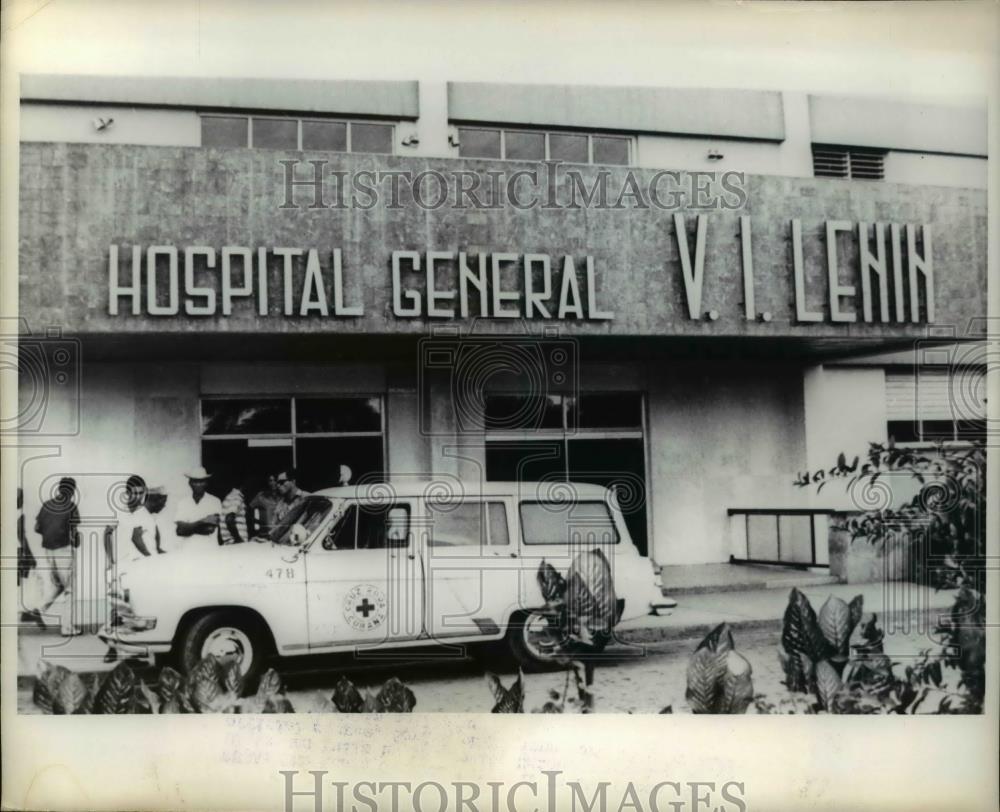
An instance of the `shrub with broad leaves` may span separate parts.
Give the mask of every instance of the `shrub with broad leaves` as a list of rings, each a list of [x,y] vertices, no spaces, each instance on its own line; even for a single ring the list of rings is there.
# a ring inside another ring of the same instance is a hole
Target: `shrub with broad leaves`
[[[523,673],[519,670],[517,679],[511,685],[509,689],[505,687],[497,676],[489,672],[485,675],[487,683],[495,700],[491,713],[516,714],[524,712]]]
[[[583,663],[574,660],[565,670],[565,683],[562,692],[553,688],[549,690],[547,699],[541,707],[532,709],[531,713],[579,713],[584,714],[591,713],[594,708],[594,698],[586,678],[586,669]],[[498,677],[491,673],[486,673],[486,681],[494,698],[495,704],[490,713],[524,713],[524,675],[519,670],[517,678],[509,688],[504,686]]]
[[[592,684],[594,664],[591,655],[600,652],[611,639],[620,616],[611,567],[604,553],[598,548],[576,554],[565,578],[547,561],[541,561],[536,576],[545,605],[540,611],[558,645],[561,664],[568,669],[574,661],[583,663],[586,686]]]
[[[749,662],[736,651],[732,634],[728,624],[722,623],[714,629],[703,639],[690,658],[687,670],[686,700],[694,714],[740,714],[745,713],[753,698],[752,668]]]
[[[150,687],[141,680],[127,661],[119,662],[104,678],[94,677],[89,685],[77,674],[62,666],[41,662],[33,689],[33,701],[43,712],[51,714],[146,714],[189,713],[280,713],[295,712],[285,694],[280,677],[272,668],[263,675],[255,693],[247,692],[237,664],[230,660],[222,660],[210,655],[198,663],[186,679],[177,671],[169,667],[161,669],[156,684]]]
[[[981,713],[985,686],[985,609],[980,595],[966,586],[959,592],[952,610],[935,632],[944,640],[936,651],[926,650],[905,667],[903,677],[896,674],[897,666],[883,650],[884,634],[874,613],[864,613],[860,594],[848,604],[830,595],[817,616],[806,596],[793,587],[786,610],[778,655],[786,676],[784,683],[793,697],[780,699],[777,704],[765,697],[756,697],[755,706],[760,713],[908,714],[921,713]],[[950,690],[944,684],[943,666],[959,670],[958,691]]]
[[[386,681],[376,693],[366,689],[364,695],[347,676],[340,676],[330,701],[339,713],[411,713],[416,703],[416,698],[412,691],[397,678],[393,677]]]

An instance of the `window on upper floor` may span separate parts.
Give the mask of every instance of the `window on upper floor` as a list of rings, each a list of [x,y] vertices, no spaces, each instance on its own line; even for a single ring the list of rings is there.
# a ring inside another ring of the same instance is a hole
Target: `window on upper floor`
[[[884,164],[886,151],[863,148],[854,148],[813,144],[812,148],[814,173],[815,177],[827,177],[877,180],[884,180]]]
[[[941,370],[921,370],[918,375],[911,372],[886,372],[886,386],[887,434],[897,443],[965,442],[985,439],[986,427],[985,374],[982,370],[967,368],[952,372]]]
[[[201,145],[208,147],[248,147],[270,149],[331,151],[391,154],[393,150],[394,136],[394,124],[383,122],[334,119],[214,114],[202,114],[201,119]]]
[[[629,165],[634,149],[633,136],[619,134],[589,133],[486,127],[458,127],[460,157],[471,158],[486,158],[530,161],[557,160],[569,163],[581,163],[611,165]]]

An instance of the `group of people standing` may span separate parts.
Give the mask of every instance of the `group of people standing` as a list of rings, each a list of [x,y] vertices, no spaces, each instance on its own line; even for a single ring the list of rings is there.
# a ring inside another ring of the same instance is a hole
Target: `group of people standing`
[[[24,524],[22,492],[18,493],[18,534],[19,546],[18,577],[27,617],[43,625],[41,615],[54,612],[52,607],[59,599],[72,608],[74,591],[79,591],[74,571],[102,572],[118,564],[180,550],[191,544],[203,543],[225,545],[241,543],[256,538],[267,538],[283,519],[307,494],[298,488],[296,472],[290,468],[268,475],[259,490],[252,477],[232,487],[222,500],[207,491],[212,475],[201,465],[185,474],[190,492],[181,497],[172,511],[167,512],[168,495],[162,486],[148,486],[143,478],[135,474],[126,480],[115,523],[105,527],[102,544],[81,544],[78,483],[67,476],[59,481],[55,494],[41,505],[33,528],[41,538],[42,567],[28,542]],[[61,611],[63,634],[78,633],[76,626],[66,618],[74,612]],[[27,586],[31,586],[32,598],[26,599]]]

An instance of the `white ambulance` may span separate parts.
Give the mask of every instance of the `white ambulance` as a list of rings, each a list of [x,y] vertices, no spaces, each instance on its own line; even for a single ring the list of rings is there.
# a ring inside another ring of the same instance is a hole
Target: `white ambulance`
[[[662,595],[651,561],[638,553],[612,491],[590,484],[501,482],[471,485],[456,480],[440,479],[404,484],[389,483],[329,489],[307,496],[268,537],[229,547],[195,540],[182,550],[125,564],[112,583],[112,617],[99,636],[120,651],[144,655],[168,655],[186,671],[208,653],[236,655],[245,674],[257,674],[267,658],[442,644],[451,645],[505,640],[515,658],[528,665],[553,659],[555,641],[540,608],[545,604],[536,575],[545,560],[565,575],[575,554],[598,547],[610,562],[621,621],[639,617],[673,604]]]

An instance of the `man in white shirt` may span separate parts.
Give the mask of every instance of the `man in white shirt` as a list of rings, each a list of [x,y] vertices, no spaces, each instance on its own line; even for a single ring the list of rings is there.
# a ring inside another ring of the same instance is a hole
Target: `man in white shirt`
[[[166,490],[162,485],[147,487],[146,508],[153,518],[155,526],[155,544],[157,553],[164,553],[177,548],[174,523],[166,520],[164,510],[168,502]]]
[[[145,506],[146,484],[141,477],[134,475],[128,478],[126,485],[126,508],[118,514],[117,543],[115,549],[115,561],[120,564],[141,559],[155,553],[156,546],[155,535],[155,521]]]
[[[195,539],[218,541],[218,531],[222,505],[218,498],[207,492],[207,486],[210,475],[202,465],[186,474],[191,491],[191,495],[181,499],[177,505],[174,516],[177,536],[182,540]]]

